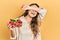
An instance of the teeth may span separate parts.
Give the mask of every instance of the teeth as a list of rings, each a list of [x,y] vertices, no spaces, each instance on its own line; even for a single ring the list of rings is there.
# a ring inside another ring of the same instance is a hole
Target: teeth
[[[35,14],[33,13],[32,13],[33,15]]]

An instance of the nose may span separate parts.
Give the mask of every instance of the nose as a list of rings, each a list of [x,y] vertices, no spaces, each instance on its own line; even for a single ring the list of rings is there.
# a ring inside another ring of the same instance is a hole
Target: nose
[[[36,12],[34,9],[33,12]]]

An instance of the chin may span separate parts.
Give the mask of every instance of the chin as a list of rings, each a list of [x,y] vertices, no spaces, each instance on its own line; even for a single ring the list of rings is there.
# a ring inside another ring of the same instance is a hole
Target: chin
[[[32,18],[36,16],[31,16]]]

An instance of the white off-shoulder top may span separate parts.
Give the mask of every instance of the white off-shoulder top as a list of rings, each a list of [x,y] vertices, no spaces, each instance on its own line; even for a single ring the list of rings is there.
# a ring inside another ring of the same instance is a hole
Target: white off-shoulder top
[[[43,40],[41,39],[41,35],[40,30],[38,34],[37,33],[37,37],[38,38],[34,39],[33,34],[31,30],[31,28],[30,28],[28,23],[24,17],[25,16],[22,16],[19,18],[22,22],[22,26],[23,27],[17,28],[17,26],[15,31],[16,33],[15,37],[10,37],[11,40],[16,40],[16,36],[17,38],[17,40]],[[47,10],[46,12],[46,9],[41,9],[39,12],[39,18],[41,18],[41,21],[43,19],[46,14]]]

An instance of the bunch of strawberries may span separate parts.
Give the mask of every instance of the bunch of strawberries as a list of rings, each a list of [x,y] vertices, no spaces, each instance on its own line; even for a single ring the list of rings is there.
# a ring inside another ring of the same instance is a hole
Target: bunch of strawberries
[[[12,29],[14,27],[18,27],[22,26],[22,21],[20,20],[9,19],[11,20],[9,21],[8,25],[11,25]]]

